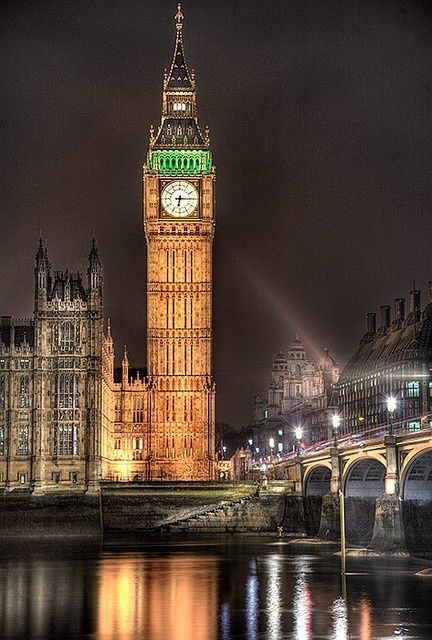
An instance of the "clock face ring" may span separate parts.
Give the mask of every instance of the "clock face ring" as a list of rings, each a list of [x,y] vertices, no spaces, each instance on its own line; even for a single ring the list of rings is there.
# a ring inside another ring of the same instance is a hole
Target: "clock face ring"
[[[161,201],[163,209],[171,216],[178,218],[183,218],[188,216],[194,212],[198,205],[198,192],[195,186],[191,183],[185,180],[177,180],[167,184],[163,189],[161,195]]]

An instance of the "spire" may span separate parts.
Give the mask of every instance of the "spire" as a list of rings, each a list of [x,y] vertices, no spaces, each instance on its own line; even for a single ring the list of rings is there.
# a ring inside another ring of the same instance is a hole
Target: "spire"
[[[165,72],[163,87],[163,103],[161,124],[154,135],[154,129],[150,129],[150,150],[166,149],[195,150],[208,150],[209,144],[209,133],[203,135],[198,124],[196,112],[196,99],[194,74],[189,72],[185,59],[183,39],[183,14],[179,3],[175,17],[176,35],[173,58],[169,72]],[[148,163],[152,164],[151,156]]]
[[[189,73],[185,59],[182,34],[183,30],[183,22],[184,16],[181,10],[181,4],[179,3],[177,7],[177,12],[175,16],[176,24],[176,40],[173,58],[170,70],[165,81],[165,90],[182,91],[191,91],[194,87],[194,83],[192,78]]]
[[[101,266],[100,265],[99,255],[96,240],[93,236],[91,250],[89,256],[89,264],[90,268],[93,268]]]
[[[49,288],[50,266],[46,245],[44,248],[42,236],[40,237],[38,249],[36,255],[36,262],[34,274],[35,274],[35,292],[36,298],[46,296]]]
[[[102,269],[96,240],[93,236],[91,249],[89,255],[89,264],[87,272],[89,290],[94,300],[100,300],[102,295]]]
[[[38,263],[43,261],[45,256],[42,237],[40,237],[39,242],[39,244],[36,256],[36,260]]]
[[[124,348],[124,353],[122,361],[122,381],[123,387],[127,386],[128,385],[129,373],[129,362],[127,353],[127,349],[126,344]]]

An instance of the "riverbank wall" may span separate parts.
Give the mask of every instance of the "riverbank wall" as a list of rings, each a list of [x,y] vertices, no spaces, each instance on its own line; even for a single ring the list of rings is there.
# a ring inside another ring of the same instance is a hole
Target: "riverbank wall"
[[[286,508],[285,491],[278,486],[264,492],[258,492],[255,484],[236,485],[193,483],[135,483],[126,485],[104,485],[99,493],[91,494],[54,493],[35,495],[29,492],[4,492],[0,497],[0,538],[39,537],[128,537],[161,536],[169,534],[276,531],[277,527],[282,525]]]

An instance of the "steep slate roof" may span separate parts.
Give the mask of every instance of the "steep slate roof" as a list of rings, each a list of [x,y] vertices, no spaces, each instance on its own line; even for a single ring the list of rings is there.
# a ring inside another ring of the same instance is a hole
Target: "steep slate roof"
[[[394,323],[385,333],[380,329],[372,336],[366,334],[361,341],[358,349],[341,374],[339,384],[356,378],[371,374],[378,370],[387,366],[406,362],[419,361],[426,362],[432,360],[432,304],[429,304],[425,309],[419,321],[415,323],[412,318],[398,325]]]

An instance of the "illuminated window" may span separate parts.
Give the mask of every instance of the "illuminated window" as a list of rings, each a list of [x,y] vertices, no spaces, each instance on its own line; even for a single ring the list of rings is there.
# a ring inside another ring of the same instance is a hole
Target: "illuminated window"
[[[21,376],[19,385],[19,408],[29,408],[29,376]]]
[[[5,406],[5,376],[3,375],[4,376],[0,376],[0,409],[3,409]]]
[[[73,323],[68,321],[63,323],[60,328],[60,351],[63,353],[72,353],[75,349],[75,342],[79,337],[77,334],[79,333],[75,331],[75,327]]]
[[[58,384],[58,407],[66,409],[79,408],[79,388],[78,375],[70,372],[59,373]]]
[[[420,395],[420,382],[418,381],[413,381],[408,383],[407,382],[408,397],[419,397]]]
[[[52,432],[53,436],[53,455],[65,456],[78,455],[79,445],[79,429],[78,424],[71,422],[69,423],[54,423]]]
[[[268,412],[267,408],[264,412],[264,418],[267,419],[268,417]]]
[[[63,456],[72,455],[77,455],[78,451],[78,426],[75,424],[63,424],[59,426],[59,455]]]
[[[2,426],[0,426],[0,456],[3,456],[4,454],[4,427]]]
[[[281,436],[283,436],[283,430],[281,429],[278,430],[278,435]]]
[[[278,451],[280,454],[283,450],[283,444],[282,442],[278,442]]]
[[[19,428],[18,451],[18,455],[29,455],[29,425],[21,425]]]
[[[134,396],[133,399],[133,422],[143,422],[143,400],[142,396]]]

